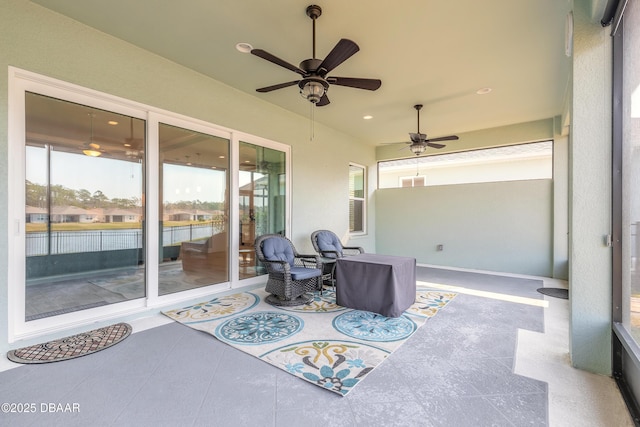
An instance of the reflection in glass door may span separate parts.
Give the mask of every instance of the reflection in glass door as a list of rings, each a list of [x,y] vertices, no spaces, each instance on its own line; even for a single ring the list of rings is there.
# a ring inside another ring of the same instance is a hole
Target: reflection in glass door
[[[160,207],[161,229],[159,235],[159,296],[229,281],[229,269],[228,201],[229,193],[229,140],[215,136],[161,123],[159,127],[160,179]]]
[[[145,293],[142,227],[144,220],[143,189],[143,157],[145,141],[145,122],[139,119],[62,100],[27,92],[25,100],[26,137],[25,148],[26,287],[25,292],[25,321],[29,321],[144,297]]]
[[[239,265],[240,279],[257,276],[266,273],[256,264],[255,257],[254,241],[259,235],[274,233],[285,235],[286,231],[286,154],[281,151],[244,142],[240,142],[239,151],[239,224],[240,229],[239,242]]]

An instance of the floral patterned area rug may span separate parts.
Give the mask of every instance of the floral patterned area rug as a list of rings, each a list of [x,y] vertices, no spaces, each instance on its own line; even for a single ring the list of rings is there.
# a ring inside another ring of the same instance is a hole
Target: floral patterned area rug
[[[335,305],[335,292],[326,288],[322,295],[316,291],[314,300],[307,305],[291,307],[276,307],[264,302],[268,294],[263,290],[257,290],[219,297],[187,307],[162,313],[174,320],[192,328],[206,332],[223,342],[275,366],[297,377],[344,396],[360,382],[377,366],[405,342],[420,327],[453,299],[456,293],[417,288],[416,302],[399,318],[390,318],[370,312],[350,309]]]

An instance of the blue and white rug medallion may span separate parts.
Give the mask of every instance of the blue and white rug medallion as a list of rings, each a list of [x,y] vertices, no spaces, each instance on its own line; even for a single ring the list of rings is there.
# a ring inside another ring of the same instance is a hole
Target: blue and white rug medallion
[[[344,396],[365,378],[369,373],[398,348],[420,327],[453,299],[457,294],[418,288],[415,302],[400,318],[389,318],[373,313],[345,308],[335,304],[335,292],[326,288],[322,294],[316,292],[310,304],[294,307],[276,307],[264,302],[269,293],[261,289],[219,297],[180,309],[163,312],[169,317],[192,328],[206,332],[230,346],[264,361],[310,383]]]
[[[215,331],[214,336],[219,339],[230,344],[247,345],[260,345],[284,340],[298,333],[304,327],[304,321],[300,318],[287,313],[277,312],[255,312],[237,316],[230,319],[218,326]]]

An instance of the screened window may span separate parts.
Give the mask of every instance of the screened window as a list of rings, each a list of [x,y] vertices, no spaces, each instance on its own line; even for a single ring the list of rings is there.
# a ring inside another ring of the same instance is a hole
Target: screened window
[[[623,277],[622,292],[624,299],[623,323],[628,329],[635,342],[640,344],[640,195],[640,63],[640,57],[637,52],[640,47],[640,8],[638,4],[632,4],[625,10],[623,35],[624,39],[622,70],[623,79],[622,92],[623,115],[622,120],[622,168],[623,172],[622,201],[624,228],[623,242],[629,242],[623,246]]]
[[[611,1],[617,10],[611,26],[613,38],[613,111],[612,188],[613,216],[612,220],[613,278],[612,300],[613,328],[613,376],[616,380],[633,418],[637,420],[640,410],[638,405],[640,365],[640,198],[640,132],[640,17],[640,3],[622,1],[618,3]]]
[[[352,233],[365,233],[366,199],[365,201],[366,189],[365,167],[354,164],[350,164],[349,171],[349,231]]]
[[[379,162],[378,167],[379,188],[392,188],[460,184],[472,183],[540,179],[551,179],[552,175],[553,141],[548,141],[531,143],[453,153],[417,157]]]

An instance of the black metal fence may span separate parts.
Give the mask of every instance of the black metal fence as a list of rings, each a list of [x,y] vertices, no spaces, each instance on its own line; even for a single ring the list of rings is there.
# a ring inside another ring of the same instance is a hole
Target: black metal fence
[[[143,229],[120,229],[114,230],[68,231],[34,232],[26,233],[26,256],[32,256],[109,251],[117,250],[143,248]],[[162,227],[162,246],[168,246],[177,245],[184,241],[203,239],[224,230],[224,222],[209,222],[201,224],[193,224],[181,226]]]

